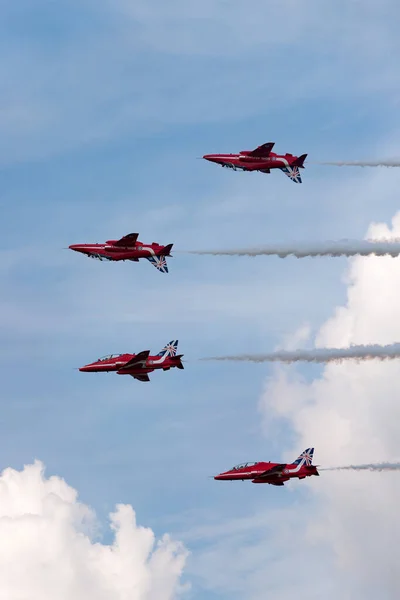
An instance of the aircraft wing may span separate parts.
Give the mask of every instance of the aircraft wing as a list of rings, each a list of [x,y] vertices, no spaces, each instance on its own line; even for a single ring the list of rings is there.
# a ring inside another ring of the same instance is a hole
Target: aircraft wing
[[[146,374],[137,374],[133,375],[133,373],[131,376],[136,379],[143,382],[149,382],[150,380],[149,375],[145,373]]]
[[[280,464],[276,465],[270,469],[265,471],[261,474],[257,475],[257,479],[261,478],[265,478],[266,479],[271,476],[275,476],[281,474],[286,467],[286,463],[284,464]]]
[[[254,150],[250,152],[248,156],[259,157],[268,157],[271,151],[275,144],[276,143],[270,142],[268,142],[258,147]]]
[[[135,368],[143,368],[150,353],[150,352],[151,351],[147,350],[139,353],[126,363],[119,369],[120,371],[130,369],[134,367]]]
[[[139,234],[137,233],[130,233],[123,237],[119,240],[114,243],[115,246],[120,246],[124,247],[129,246],[134,246],[137,240]]]

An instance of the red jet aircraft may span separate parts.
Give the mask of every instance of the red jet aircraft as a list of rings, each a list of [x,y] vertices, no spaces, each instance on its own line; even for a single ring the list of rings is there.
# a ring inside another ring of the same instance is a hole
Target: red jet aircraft
[[[214,477],[215,480],[240,480],[251,479],[253,483],[266,483],[277,486],[283,486],[284,482],[292,478],[297,478],[302,479],[314,475],[319,476],[316,466],[312,464],[314,448],[308,448],[291,464],[283,464],[267,462],[251,462],[240,464],[228,471],[220,474]]]
[[[166,371],[174,367],[180,369],[184,369],[181,361],[182,355],[176,355],[178,344],[178,340],[174,340],[168,343],[156,356],[150,356],[150,351],[146,350],[136,354],[114,354],[103,357],[93,363],[83,366],[79,370],[83,372],[103,372],[114,371],[122,375],[129,375],[138,380],[144,382],[150,381],[148,373],[152,372],[157,369],[162,369]]]
[[[138,240],[138,233],[130,233],[118,240],[109,240],[104,244],[80,244],[70,245],[69,248],[95,259],[115,261],[124,260],[137,261],[141,258],[145,258],[151,262],[160,272],[168,273],[167,263],[165,257],[170,255],[173,244],[162,246],[155,242],[150,245],[146,245]]]
[[[299,157],[293,156],[292,154],[278,155],[271,151],[274,145],[273,141],[262,145],[251,151],[242,151],[238,154],[214,154],[204,155],[203,158],[209,161],[234,170],[253,171],[259,171],[263,173],[270,173],[270,169],[281,169],[294,183],[302,183],[299,168],[304,168],[303,164],[308,154],[304,154]]]

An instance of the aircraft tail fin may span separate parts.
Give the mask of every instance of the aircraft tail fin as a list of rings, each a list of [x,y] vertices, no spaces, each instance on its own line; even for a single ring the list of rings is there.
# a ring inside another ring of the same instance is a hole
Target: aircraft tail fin
[[[300,168],[305,168],[304,166],[304,162],[307,156],[307,154],[303,154],[295,160],[292,164],[292,166],[296,166]]]
[[[174,357],[176,356],[178,344],[178,340],[172,340],[156,355],[159,357],[168,357],[166,356]]]
[[[293,464],[299,465],[301,464],[307,466],[311,466],[312,464],[313,456],[314,452],[314,448],[308,448],[304,451],[303,451],[301,455],[295,460]]]
[[[161,256],[150,256],[146,257],[149,262],[158,270],[163,273],[168,273],[168,268],[166,259],[164,255],[159,255]]]
[[[290,166],[286,167],[280,169],[294,182],[297,183],[302,183],[301,177],[300,175],[299,168],[296,166]]]

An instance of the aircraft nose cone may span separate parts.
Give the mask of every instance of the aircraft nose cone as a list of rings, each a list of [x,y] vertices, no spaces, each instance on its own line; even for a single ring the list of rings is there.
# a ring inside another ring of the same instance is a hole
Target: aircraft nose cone
[[[203,158],[204,159],[210,162],[219,163],[220,161],[219,157],[216,155],[204,155]]]
[[[69,249],[76,251],[82,251],[83,249],[82,245],[76,244],[74,244],[69,246]]]

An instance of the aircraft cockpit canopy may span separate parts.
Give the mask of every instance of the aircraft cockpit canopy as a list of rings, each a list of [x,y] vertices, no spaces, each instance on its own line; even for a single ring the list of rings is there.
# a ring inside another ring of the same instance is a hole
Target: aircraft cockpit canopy
[[[259,463],[257,462],[248,462],[240,464],[232,468],[232,470],[239,470],[244,468],[253,466]]]
[[[98,253],[89,253],[88,255],[90,258],[95,259],[102,261],[106,260],[111,261],[112,259],[111,257],[106,255],[102,255]]]
[[[122,356],[122,354],[109,354],[109,355],[99,358],[97,362],[100,362],[108,360]]]

